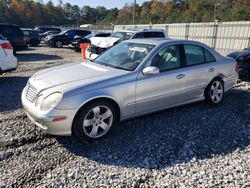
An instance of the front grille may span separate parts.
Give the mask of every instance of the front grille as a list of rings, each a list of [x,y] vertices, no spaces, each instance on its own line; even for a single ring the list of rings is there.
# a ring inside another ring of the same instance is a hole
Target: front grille
[[[34,102],[37,96],[37,91],[34,87],[29,84],[28,84],[26,92],[26,96],[27,100],[31,101],[29,102]]]
[[[90,45],[90,47],[88,49],[89,52],[96,54],[98,54],[98,55],[102,53],[107,50],[107,48],[103,48],[92,45]]]

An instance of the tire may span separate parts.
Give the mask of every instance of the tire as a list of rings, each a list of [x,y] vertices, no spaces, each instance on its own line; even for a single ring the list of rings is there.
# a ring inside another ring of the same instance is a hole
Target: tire
[[[212,80],[207,87],[205,91],[205,95],[206,101],[210,103],[210,104],[217,105],[222,102],[224,95],[224,85],[222,80],[218,78],[216,78]]]
[[[60,48],[64,47],[63,46],[63,42],[59,40],[55,41],[54,45],[55,43],[55,47]]]
[[[39,42],[40,41],[36,39],[32,39],[30,42],[30,46],[34,47],[38,46]]]
[[[117,111],[115,107],[111,104],[108,102],[95,102],[91,104],[90,104],[79,111],[76,116],[73,125],[73,132],[81,139],[83,139],[89,141],[94,141],[102,139],[111,134],[117,122]]]

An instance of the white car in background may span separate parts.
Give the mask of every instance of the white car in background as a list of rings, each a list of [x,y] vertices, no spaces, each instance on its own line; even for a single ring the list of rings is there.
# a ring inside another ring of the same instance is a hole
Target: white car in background
[[[141,30],[126,30],[116,31],[112,33],[110,37],[104,37],[106,38],[100,37],[91,37],[90,39],[91,43],[89,47],[87,49],[85,53],[86,58],[90,60],[94,60],[96,58],[102,53],[113,46],[121,42],[122,41],[132,39],[154,38],[162,38],[162,39],[166,38],[165,33],[165,31],[161,29],[145,29]]]
[[[16,69],[17,67],[17,59],[13,54],[13,48],[8,40],[6,40],[1,34],[0,37],[0,73],[8,72]]]

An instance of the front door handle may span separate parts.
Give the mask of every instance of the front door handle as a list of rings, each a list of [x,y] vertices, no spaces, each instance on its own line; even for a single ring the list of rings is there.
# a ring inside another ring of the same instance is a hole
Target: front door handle
[[[185,74],[180,74],[176,76],[177,79],[181,79],[185,77]]]
[[[215,68],[212,68],[208,69],[208,72],[214,72],[215,70]]]

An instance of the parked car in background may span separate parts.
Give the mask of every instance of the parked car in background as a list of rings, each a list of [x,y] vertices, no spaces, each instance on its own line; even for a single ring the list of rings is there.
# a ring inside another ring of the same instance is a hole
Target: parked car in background
[[[242,51],[233,52],[227,55],[228,56],[234,58],[237,62],[237,70],[239,74],[240,77],[246,77],[246,76],[250,78],[250,47],[249,47],[247,48],[246,48]]]
[[[27,44],[31,46],[37,46],[40,42],[39,32],[37,30],[31,29],[21,28],[23,29],[21,29],[24,35],[24,39]]]
[[[81,43],[86,43],[91,44],[91,42],[90,38],[95,37],[108,37],[112,34],[111,33],[99,32],[97,33],[93,33],[86,36],[85,37],[81,36],[75,36],[72,43],[71,42],[72,47],[76,52],[80,52],[81,51],[80,46]]]
[[[111,36],[106,38],[94,37],[91,38],[91,44],[87,50],[85,55],[87,59],[91,59],[92,60],[99,56],[99,55],[105,51],[109,48],[115,45],[124,40],[132,39],[151,38],[166,38],[164,30],[149,29],[145,29],[143,30],[128,30],[116,31],[111,34]]]
[[[58,34],[62,31],[54,30],[50,30],[52,31],[48,31],[44,33],[38,35],[40,35],[40,41],[44,41],[44,40],[47,36],[55,34]]]
[[[150,113],[172,107],[186,104],[206,99],[211,104],[216,105],[220,103],[224,96],[224,92],[228,91],[237,81],[238,75],[235,69],[236,62],[234,59],[222,56],[214,50],[206,45],[198,42],[183,40],[149,39],[134,40],[124,41],[111,48],[102,54],[93,61],[89,61],[56,67],[38,72],[29,79],[27,84],[22,93],[22,103],[29,117],[35,124],[48,133],[56,135],[70,135],[73,133],[81,138],[89,140],[96,140],[102,138],[110,133],[119,121]]]
[[[14,70],[17,68],[17,59],[13,54],[13,49],[10,42],[7,40],[1,35],[0,36],[0,73],[2,73]],[[4,100],[3,98],[2,100]]]
[[[67,45],[72,43],[73,40],[76,35],[78,36],[82,36],[83,37],[88,35],[91,34],[91,31],[85,30],[70,29],[62,32],[58,34],[52,35],[47,36],[44,41],[44,42],[52,47],[55,47],[60,48],[64,46],[62,45]]]
[[[36,30],[41,34],[42,34],[48,31],[56,31],[60,33],[61,31],[61,29],[60,28],[48,27],[38,26],[40,27],[36,27],[35,30]]]
[[[28,47],[28,46],[24,40],[24,35],[20,28],[16,25],[12,24],[0,23],[0,34],[8,40],[11,44],[13,48],[14,52],[25,49],[29,48]]]

